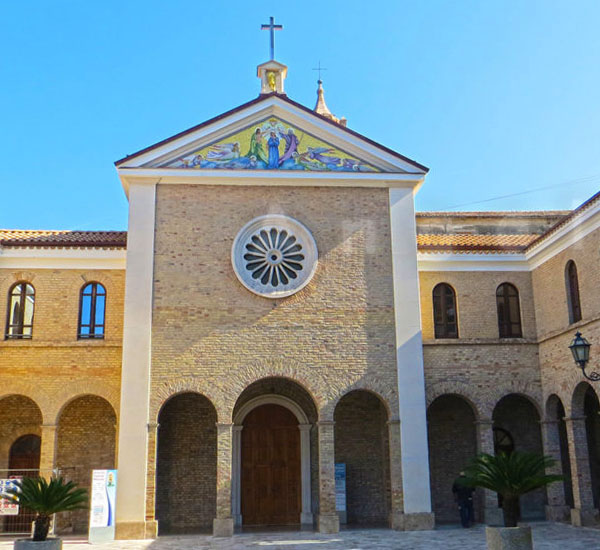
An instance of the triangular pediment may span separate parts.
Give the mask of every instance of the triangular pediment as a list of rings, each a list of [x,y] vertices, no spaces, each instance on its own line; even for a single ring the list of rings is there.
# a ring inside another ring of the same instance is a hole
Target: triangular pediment
[[[272,170],[380,172],[378,168],[290,123],[278,117],[268,117],[255,122],[243,129],[198,149],[185,153],[159,167],[172,168],[247,170]]]
[[[120,172],[137,168],[172,178],[174,173],[201,174],[207,172],[214,174],[263,172],[292,174],[329,173],[374,175],[389,173],[425,176],[427,168],[350,130],[279,94],[267,94],[206,122],[118,161],[116,165]]]

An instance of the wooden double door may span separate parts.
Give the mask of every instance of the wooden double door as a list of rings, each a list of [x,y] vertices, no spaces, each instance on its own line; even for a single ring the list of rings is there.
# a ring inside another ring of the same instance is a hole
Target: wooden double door
[[[276,404],[266,404],[253,409],[243,421],[241,459],[241,508],[243,524],[248,526],[295,525],[300,523],[301,509],[301,462],[300,435],[297,417],[286,408]]]

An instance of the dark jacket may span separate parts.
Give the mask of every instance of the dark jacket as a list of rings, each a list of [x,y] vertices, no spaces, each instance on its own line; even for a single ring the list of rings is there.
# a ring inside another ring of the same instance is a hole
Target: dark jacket
[[[461,479],[460,477],[453,483],[452,491],[454,495],[457,502],[460,503],[466,502],[473,499],[472,497],[474,490],[472,487],[468,487],[461,483]]]

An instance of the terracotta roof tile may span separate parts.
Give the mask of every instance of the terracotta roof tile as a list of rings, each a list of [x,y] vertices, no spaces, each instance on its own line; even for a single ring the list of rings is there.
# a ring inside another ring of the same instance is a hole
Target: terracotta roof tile
[[[421,211],[416,213],[416,218],[443,217],[461,218],[463,217],[470,218],[474,217],[479,218],[500,218],[504,217],[529,218],[564,217],[568,216],[573,211],[569,210],[543,210],[541,211]]]
[[[526,247],[539,236],[536,234],[513,234],[509,235],[503,234],[418,234],[417,241],[418,250],[422,252],[450,251],[461,252],[486,252],[495,253],[520,252],[524,251]]]
[[[127,243],[127,231],[81,231],[59,230],[4,230],[0,229],[0,246],[9,247],[91,247],[114,248],[125,248]]]

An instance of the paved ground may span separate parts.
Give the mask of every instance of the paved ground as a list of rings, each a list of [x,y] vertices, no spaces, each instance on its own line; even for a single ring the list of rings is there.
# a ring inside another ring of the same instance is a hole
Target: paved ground
[[[269,533],[240,534],[228,539],[214,539],[209,536],[177,536],[162,537],[153,541],[117,541],[100,545],[90,545],[83,540],[65,539],[64,550],[89,550],[94,547],[100,550],[422,550],[486,550],[484,526],[478,526],[472,529],[466,530],[459,528],[441,528],[434,531],[412,532],[398,532],[381,529],[346,530],[337,535],[322,535],[310,532]],[[532,524],[535,550],[593,550],[600,549],[600,530],[573,527],[566,525],[547,523]],[[12,541],[0,539],[0,550],[12,548]]]

